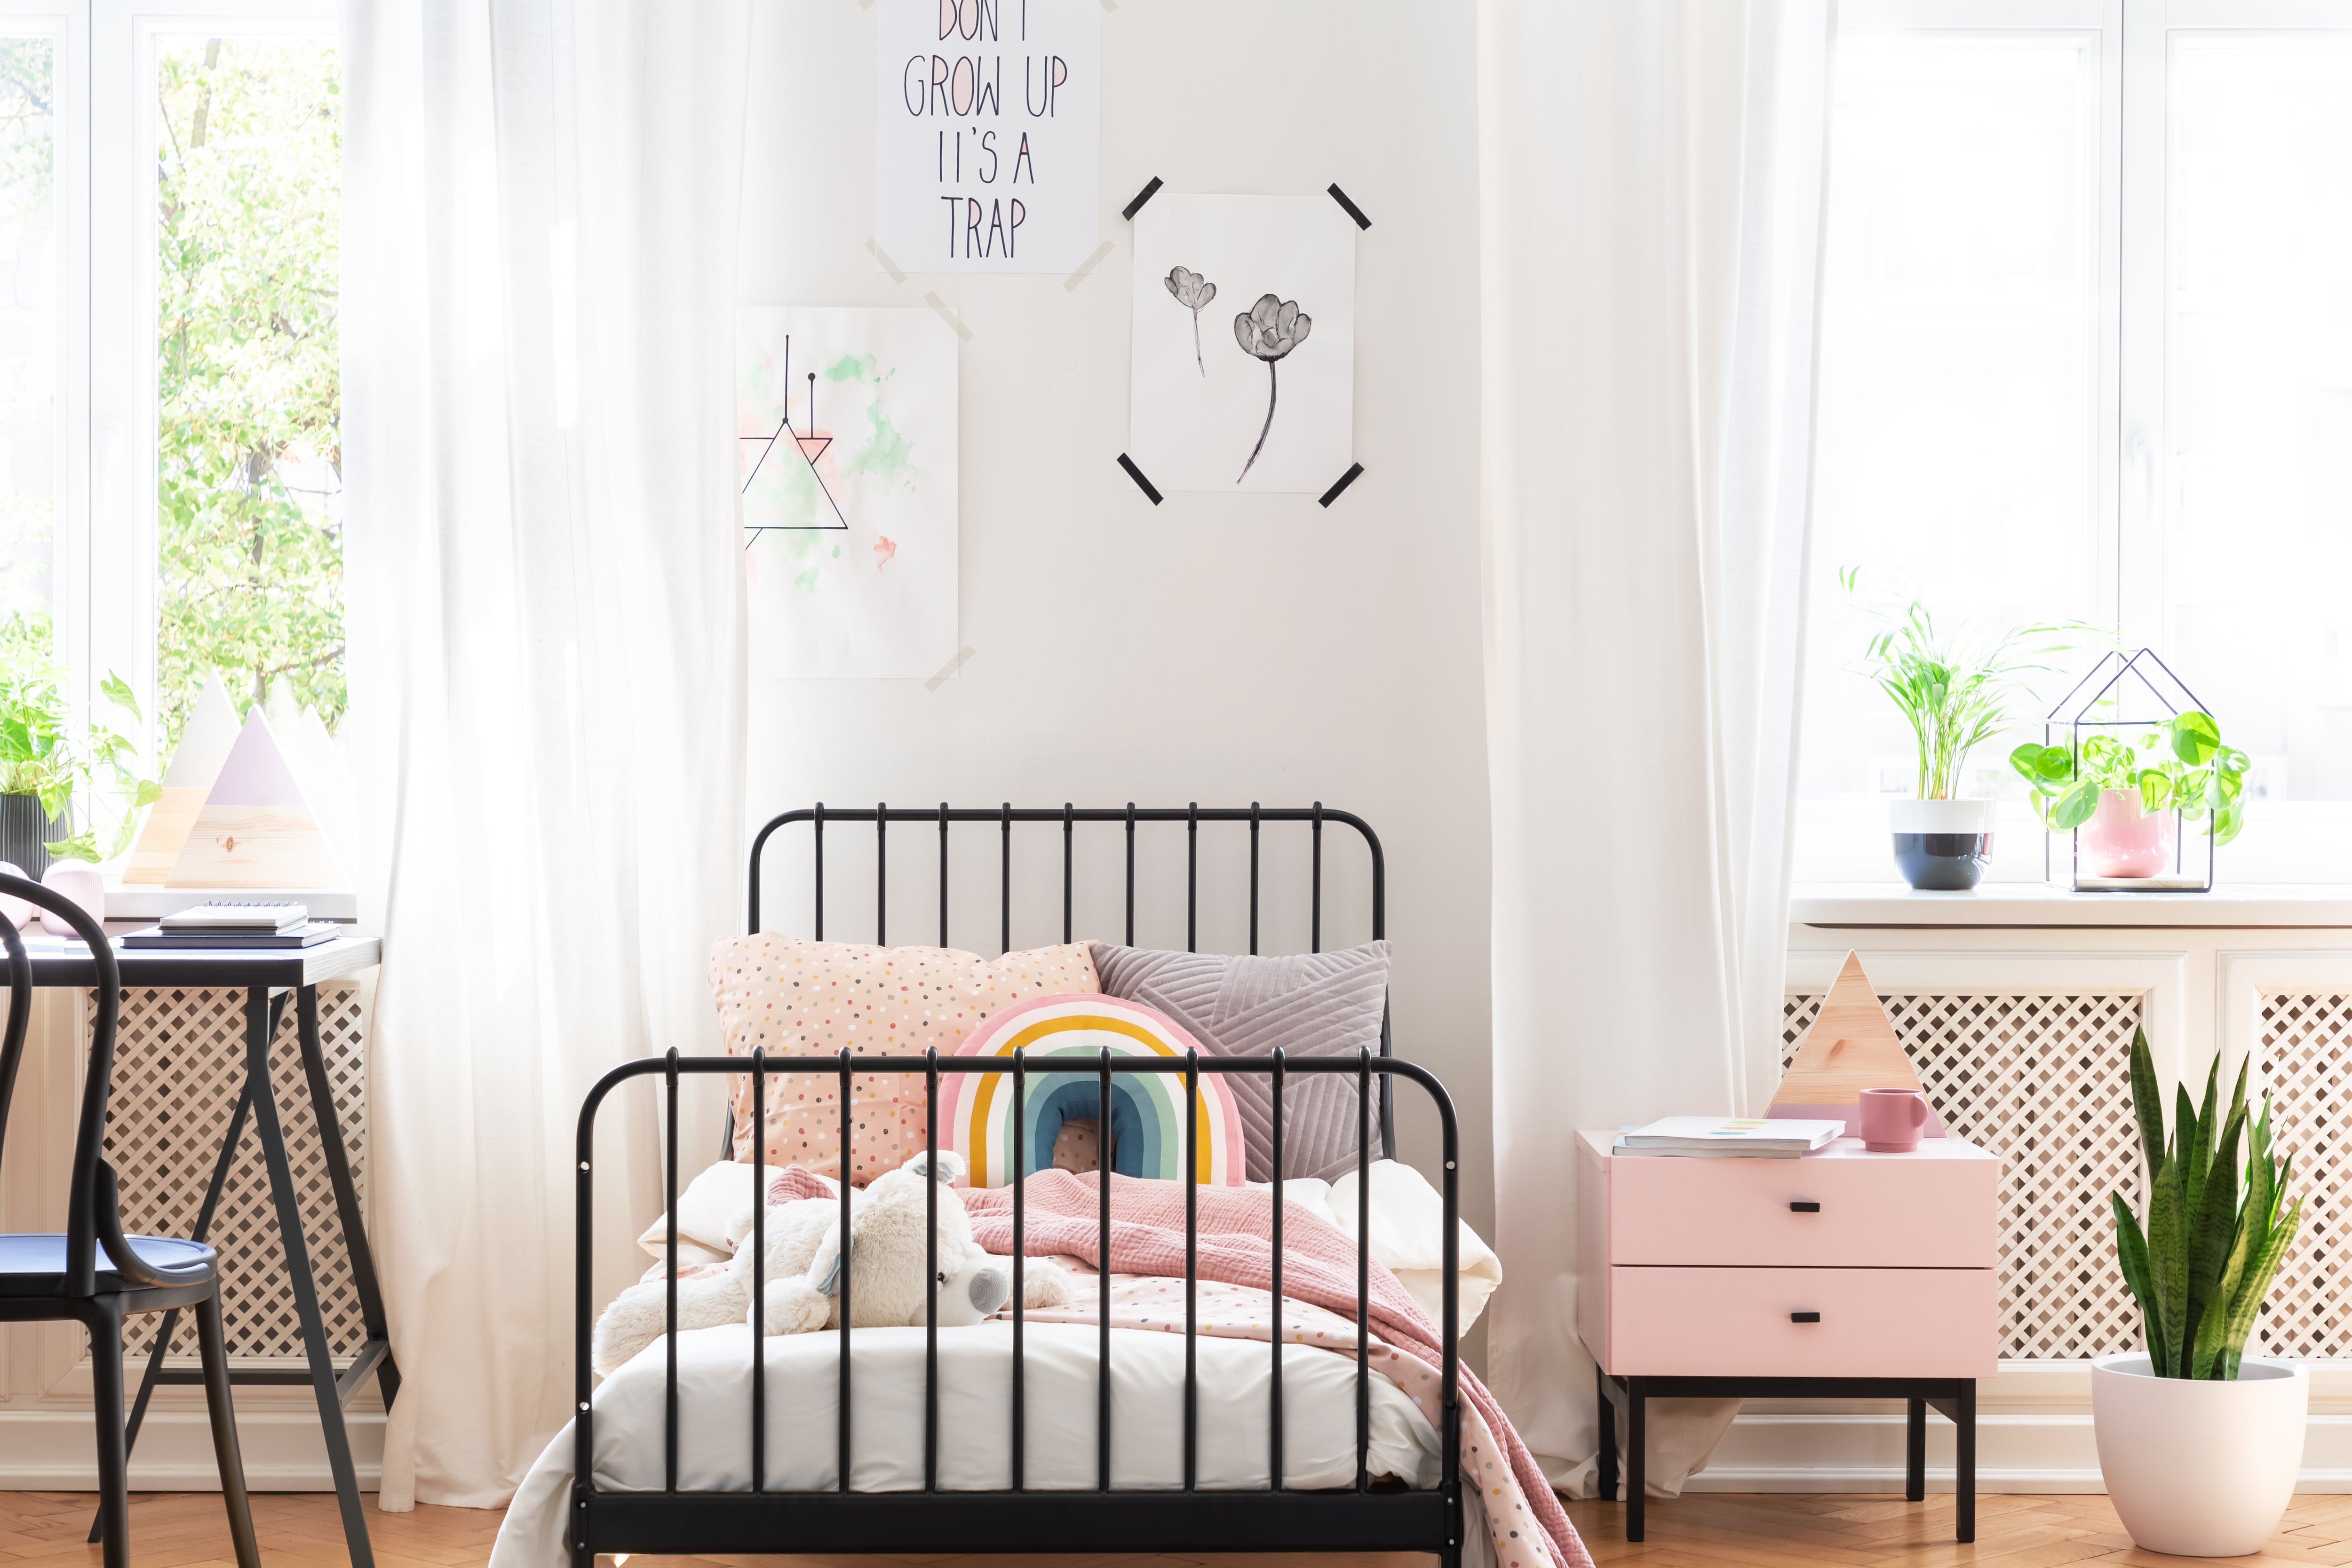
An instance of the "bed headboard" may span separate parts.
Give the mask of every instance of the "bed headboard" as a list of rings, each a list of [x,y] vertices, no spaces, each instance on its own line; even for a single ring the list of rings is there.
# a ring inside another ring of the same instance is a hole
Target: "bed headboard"
[[[1267,824],[1305,824],[1311,840],[1308,884],[1309,952],[1323,946],[1324,829],[1335,824],[1353,831],[1370,855],[1370,933],[1374,941],[1385,937],[1385,864],[1380,838],[1360,816],[1315,803],[1307,807],[1202,808],[1194,802],[1181,808],[1077,808],[1068,802],[1058,808],[953,808],[944,802],[937,807],[832,808],[822,803],[778,814],[760,830],[750,854],[746,930],[761,932],[764,857],[771,840],[782,830],[806,823],[812,835],[813,936],[826,939],[827,830],[847,824],[869,829],[845,845],[836,837],[831,849],[835,862],[846,852],[863,862],[866,841],[870,839],[876,946],[888,946],[889,829],[894,826],[933,827],[935,845],[900,836],[901,852],[937,856],[936,945],[950,947],[950,832],[959,824],[969,833],[993,828],[998,836],[999,952],[1013,949],[1015,824],[1060,824],[1061,941],[1072,942],[1077,824],[1118,824],[1123,826],[1124,942],[1135,944],[1137,895],[1137,830],[1140,825],[1181,824],[1186,831],[1185,911],[1186,949],[1197,950],[1201,909],[1200,837],[1202,828],[1247,831],[1247,953],[1259,951],[1261,831]],[[1391,1080],[1381,1076],[1380,1109],[1383,1149],[1395,1150]],[[1391,1023],[1384,1009],[1380,1051],[1391,1055]],[[1041,840],[1034,834],[1020,835],[1024,856],[1034,856]]]

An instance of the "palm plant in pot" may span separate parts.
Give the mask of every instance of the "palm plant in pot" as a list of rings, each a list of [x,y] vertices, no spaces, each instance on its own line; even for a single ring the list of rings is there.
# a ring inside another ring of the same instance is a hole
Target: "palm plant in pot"
[[[2145,1226],[2119,1194],[2113,1197],[2120,1270],[2141,1310],[2147,1351],[2098,1358],[2092,1368],[2095,1436],[2107,1490],[2128,1532],[2147,1550],[2187,1556],[2230,1556],[2254,1552],[2274,1531],[2292,1496],[2303,1453],[2310,1381],[2304,1368],[2292,1363],[2244,1356],[2242,1350],[2301,1218],[2301,1203],[2286,1201],[2292,1163],[2273,1154],[2270,1096],[2255,1113],[2247,1103],[2243,1065],[2225,1114],[2219,1106],[2219,1062],[2210,1071],[2200,1106],[2179,1085],[2171,1131],[2165,1127],[2163,1099],[2144,1032],[2135,1030],[2130,1079],[2147,1179]]]
[[[1894,854],[1898,869],[1912,888],[1928,891],[1964,891],[1977,886],[1990,861],[1996,803],[1990,799],[1961,799],[1964,764],[1972,749],[2005,727],[2011,698],[2029,691],[2030,677],[2055,668],[2046,659],[2066,649],[2073,626],[2061,623],[2021,624],[1990,641],[1972,638],[1965,625],[1940,628],[1923,602],[1914,597],[1898,612],[1878,612],[1882,628],[1870,639],[1859,669],[1892,700],[1912,731],[1916,749],[1916,797],[1889,802]],[[1860,573],[1849,568],[1839,578],[1850,596],[1856,595]]]

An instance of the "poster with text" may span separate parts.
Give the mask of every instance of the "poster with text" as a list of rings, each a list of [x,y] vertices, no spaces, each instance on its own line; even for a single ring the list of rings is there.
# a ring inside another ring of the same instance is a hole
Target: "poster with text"
[[[958,624],[958,345],[950,329],[930,309],[742,308],[739,313],[738,386],[740,478],[753,671],[784,676],[929,678],[956,654]]]
[[[1324,492],[1352,463],[1352,361],[1356,226],[1328,196],[1181,195],[1161,192],[1135,217],[1129,455],[1160,491]]]
[[[1069,272],[1083,264],[1099,245],[1098,157],[1101,5],[1098,0],[880,0],[877,35],[877,242],[896,264],[908,272]]]

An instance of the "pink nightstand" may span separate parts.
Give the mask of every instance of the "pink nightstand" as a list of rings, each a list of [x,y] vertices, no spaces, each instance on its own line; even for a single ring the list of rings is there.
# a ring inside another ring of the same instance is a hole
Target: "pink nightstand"
[[[1643,1539],[1644,1401],[1653,1396],[1901,1397],[1907,1401],[1906,1497],[1925,1498],[1925,1411],[1931,1405],[1956,1424],[1958,1540],[1974,1539],[1975,1381],[1997,1371],[1999,1159],[1960,1138],[1926,1139],[1915,1154],[1873,1155],[1850,1137],[1801,1159],[1613,1157],[1614,1133],[1584,1132],[1579,1135],[1578,1331],[1599,1367],[1601,1495],[1614,1498],[1618,1469],[1612,1404],[1622,1396],[1628,1404],[1627,1540]]]

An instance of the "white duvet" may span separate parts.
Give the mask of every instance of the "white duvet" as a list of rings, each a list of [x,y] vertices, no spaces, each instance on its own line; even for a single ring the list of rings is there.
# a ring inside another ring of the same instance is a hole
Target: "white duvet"
[[[939,1481],[944,1490],[1009,1489],[1012,1325],[1003,1321],[940,1331]],[[923,1483],[925,1333],[921,1328],[866,1328],[853,1333],[853,1489],[877,1492],[919,1490]],[[1095,1487],[1097,1330],[1090,1324],[1032,1323],[1025,1326],[1027,1487],[1082,1490]],[[679,1334],[679,1486],[686,1490],[749,1490],[751,1331],[733,1325]],[[1111,1336],[1113,1486],[1171,1490],[1181,1487],[1184,1336],[1115,1328]],[[825,1490],[836,1487],[837,1333],[768,1337],[766,1487],[775,1490]],[[1198,1485],[1210,1490],[1263,1489],[1268,1482],[1270,1349],[1263,1341],[1198,1337]],[[1354,1359],[1296,1343],[1284,1347],[1285,1485],[1303,1489],[1352,1486],[1355,1475]],[[663,1485],[665,1347],[658,1340],[595,1392],[595,1484],[604,1490],[658,1490]],[[577,1436],[568,1425],[535,1463],[508,1510],[489,1568],[569,1568],[563,1536]],[[1429,1489],[1437,1480],[1439,1437],[1412,1401],[1382,1375],[1370,1376],[1369,1469]],[[1473,1562],[1483,1559],[1486,1532],[1475,1516],[1465,1531]]]

